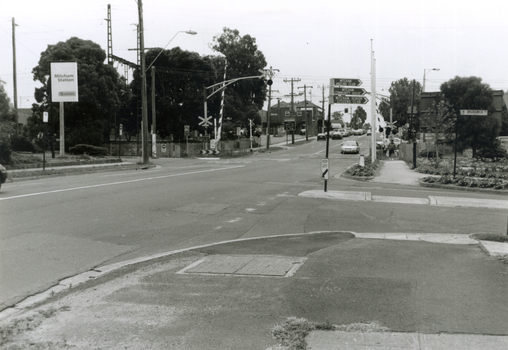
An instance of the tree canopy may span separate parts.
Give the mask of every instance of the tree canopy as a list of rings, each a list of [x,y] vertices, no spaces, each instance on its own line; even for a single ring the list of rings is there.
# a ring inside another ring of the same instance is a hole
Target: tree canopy
[[[472,147],[474,158],[478,149],[492,147],[496,136],[497,136],[501,127],[497,121],[492,115],[494,108],[492,104],[493,100],[493,92],[489,85],[482,83],[482,79],[478,77],[458,77],[458,76],[440,85],[440,89],[445,99],[450,105],[456,115],[460,116],[460,109],[481,110],[488,110],[488,116],[467,116],[459,117],[458,128],[458,134],[459,148]]]
[[[381,102],[378,107],[379,111],[385,120],[386,121],[390,121],[390,106],[392,109],[393,121],[399,127],[409,122],[408,113],[408,108],[410,108],[413,102],[414,106],[419,106],[420,97],[422,88],[420,83],[415,80],[410,81],[406,78],[403,78],[391,83],[389,90],[390,94],[390,99],[385,98],[381,99],[385,102]]]
[[[362,108],[364,107],[358,106],[354,112],[351,121],[351,127],[355,129],[360,129],[362,128],[367,117],[367,112]]]
[[[1,79],[0,82],[0,120],[11,119],[12,109],[10,100],[4,87],[4,83]]]
[[[260,75],[262,74],[258,71],[265,68],[267,64],[266,60],[262,52],[258,48],[256,44],[256,39],[248,35],[240,36],[239,30],[234,30],[224,27],[222,35],[214,37],[213,42],[212,49],[223,54],[227,62],[227,80],[236,78]],[[264,81],[260,79],[245,79],[226,87],[225,98],[224,116],[236,126],[247,127],[249,118],[259,121],[258,111],[262,109],[266,96],[266,85]],[[224,64],[220,67],[224,73]]]

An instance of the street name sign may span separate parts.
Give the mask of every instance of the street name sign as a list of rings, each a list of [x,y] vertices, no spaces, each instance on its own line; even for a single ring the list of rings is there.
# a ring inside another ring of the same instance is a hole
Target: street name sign
[[[336,95],[349,95],[364,96],[367,92],[364,88],[360,88],[342,87],[334,87],[333,90],[333,94]]]
[[[488,111],[486,110],[460,110],[460,115],[473,116],[486,116],[488,115]]]
[[[333,103],[346,104],[365,104],[369,102],[369,101],[366,97],[348,96],[338,95],[334,95],[333,98]]]
[[[331,78],[330,81],[330,86],[360,86],[362,85],[362,81],[359,79],[339,78]]]

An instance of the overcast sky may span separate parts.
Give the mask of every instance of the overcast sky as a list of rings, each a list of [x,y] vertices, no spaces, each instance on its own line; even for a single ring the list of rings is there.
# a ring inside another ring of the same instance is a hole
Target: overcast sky
[[[255,38],[259,49],[265,56],[269,66],[281,70],[274,80],[272,88],[280,92],[272,95],[290,101],[291,86],[285,79],[300,78],[294,87],[296,93],[304,91],[296,87],[312,86],[312,94],[306,97],[319,105],[322,98],[321,87],[329,85],[329,78],[360,78],[366,91],[371,91],[371,45],[375,53],[378,94],[387,94],[391,82],[405,77],[423,82],[424,69],[440,68],[426,74],[426,91],[438,91],[440,84],[455,77],[477,76],[496,90],[508,91],[508,0],[461,1],[451,0],[422,0],[418,1],[386,0],[382,1],[360,0],[349,1],[327,0],[299,1],[291,0],[252,1],[238,0],[192,0],[180,1],[144,0],[145,47],[164,47],[178,31],[195,30],[197,35],[178,34],[167,48],[178,47],[204,55],[215,54],[209,47],[214,37],[221,34],[223,27],[239,30],[241,35],[248,34]],[[12,17],[15,19],[18,95],[18,108],[29,108],[34,101],[33,93],[36,86],[31,71],[37,65],[41,54],[47,47],[74,36],[95,42],[107,51],[107,5],[111,3],[112,15],[113,53],[132,62],[136,62],[136,53],[127,49],[136,47],[137,0],[131,0],[0,0],[0,76],[12,102],[13,87]],[[332,110],[343,110],[348,105],[334,105]],[[362,106],[370,116],[370,103]],[[294,99],[303,101],[303,95]]]

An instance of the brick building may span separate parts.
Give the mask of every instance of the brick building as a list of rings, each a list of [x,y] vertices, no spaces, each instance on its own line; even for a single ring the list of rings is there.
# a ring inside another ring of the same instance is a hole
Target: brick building
[[[293,103],[294,107],[293,114],[291,111],[291,103],[282,101],[272,104],[270,110],[270,132],[275,135],[279,134],[284,128],[284,123],[290,121],[294,121],[295,129],[295,133],[299,133],[307,126],[309,136],[315,136],[322,127],[323,123],[323,112],[321,107],[316,105],[309,101],[298,101]],[[267,124],[267,112],[262,118],[263,130],[266,130]]]

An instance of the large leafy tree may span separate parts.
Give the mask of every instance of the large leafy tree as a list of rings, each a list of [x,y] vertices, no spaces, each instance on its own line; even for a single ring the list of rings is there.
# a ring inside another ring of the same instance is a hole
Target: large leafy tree
[[[0,80],[0,163],[7,164],[10,162],[11,152],[11,138],[15,132],[15,128],[14,115],[11,107],[10,100],[4,88],[4,82]]]
[[[112,65],[105,64],[106,53],[99,45],[91,41],[72,37],[66,41],[51,45],[42,53],[38,65],[32,71],[35,80],[41,82],[43,86],[35,89],[35,97],[37,102],[45,105],[50,101],[51,81],[47,81],[50,71],[50,62],[69,61],[78,62],[78,82],[79,102],[65,104],[65,118],[66,146],[70,147],[79,143],[84,143],[94,145],[102,145],[109,135],[110,128],[113,124],[114,116],[120,105],[119,94],[122,89],[122,83],[116,70]],[[53,102],[51,111],[54,121],[55,130],[58,130],[58,105]]]
[[[453,109],[448,102],[442,100],[434,103],[433,107],[424,113],[421,114],[420,119],[420,123],[423,128],[425,126],[426,132],[434,135],[433,140],[435,153],[436,165],[438,164],[439,159],[440,147],[443,141],[451,141],[454,130],[456,115]]]
[[[332,122],[339,123],[343,126],[344,124],[343,115],[344,115],[342,111],[336,111],[332,113]]]
[[[184,139],[184,125],[190,125],[191,130],[205,131],[197,124],[201,121],[197,118],[205,113],[203,104],[205,95],[204,88],[215,83],[216,77],[214,66],[214,58],[209,56],[202,57],[197,53],[183,50],[177,47],[170,50],[164,50],[160,48],[152,49],[146,53],[147,66],[151,65],[156,68],[147,70],[147,92],[150,102],[152,94],[152,73],[155,80],[156,128],[159,135],[164,138],[172,135],[176,141]],[[140,106],[137,92],[141,83],[139,70],[135,70],[131,88],[134,93],[131,99],[130,119],[135,118]],[[218,95],[208,100],[209,109],[213,111],[218,104]],[[149,124],[153,125],[152,110],[149,106],[148,111]]]
[[[390,99],[383,98],[383,102],[380,103],[378,108],[385,121],[390,121],[390,106],[392,109],[393,121],[399,127],[409,122],[409,117],[408,108],[410,108],[412,104],[415,106],[419,106],[420,97],[422,88],[420,83],[415,80],[410,81],[406,78],[403,78],[391,83],[389,90],[390,94]]]
[[[367,114],[365,110],[360,106],[358,106],[354,112],[353,115],[351,122],[351,127],[355,129],[361,129],[367,117]]]
[[[440,89],[456,115],[460,115],[460,109],[479,110],[488,110],[488,116],[465,116],[459,117],[458,128],[458,134],[459,148],[463,149],[467,147],[471,147],[473,151],[473,157],[476,157],[476,150],[493,147],[494,141],[499,132],[501,126],[492,115],[494,108],[492,105],[493,99],[493,92],[489,85],[482,83],[482,79],[478,77],[458,77],[458,76],[441,85]]]
[[[214,37],[213,42],[212,49],[223,54],[227,61],[227,79],[261,75],[259,70],[265,68],[267,64],[264,54],[259,50],[256,44],[256,39],[248,35],[241,36],[238,30],[234,30],[224,27],[222,35]],[[227,87],[225,95],[224,115],[234,126],[248,127],[248,119],[259,120],[258,112],[263,106],[267,94],[265,81],[258,79],[245,79],[237,82]],[[220,68],[224,69],[224,64]]]
[[[10,100],[4,87],[4,83],[1,79],[0,82],[0,120],[7,120],[5,119],[11,120],[13,117],[12,109]]]

